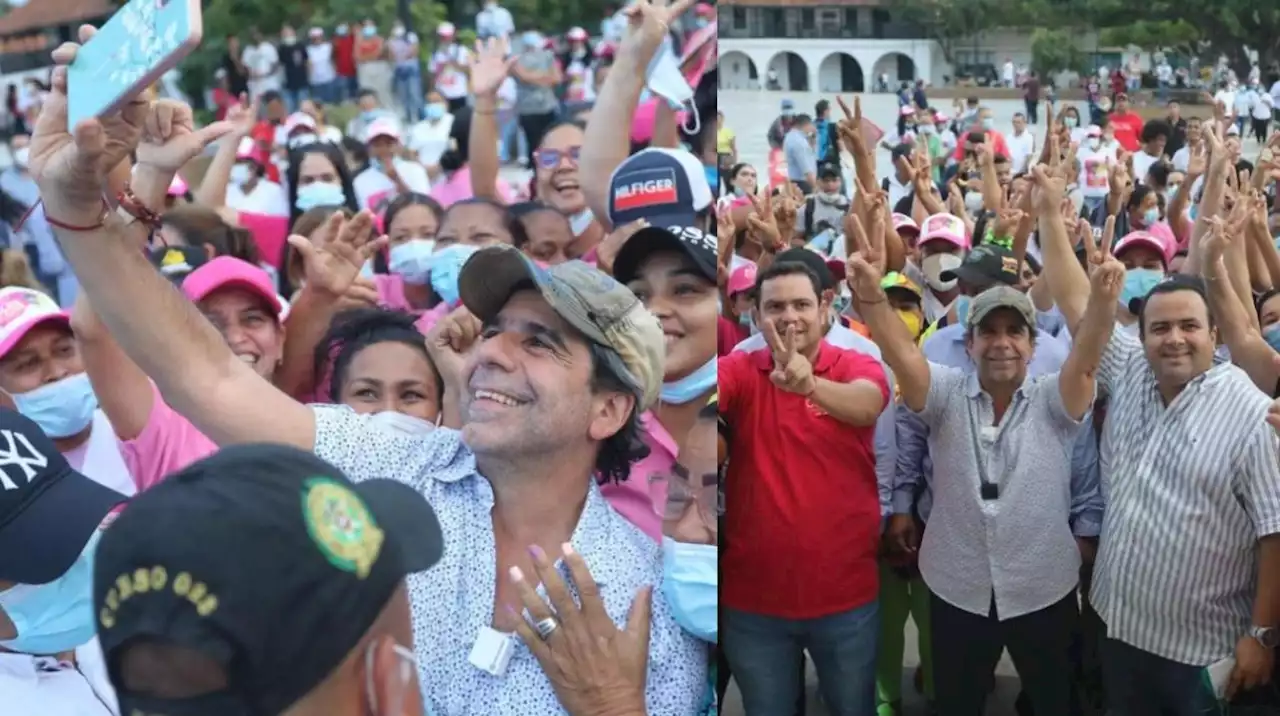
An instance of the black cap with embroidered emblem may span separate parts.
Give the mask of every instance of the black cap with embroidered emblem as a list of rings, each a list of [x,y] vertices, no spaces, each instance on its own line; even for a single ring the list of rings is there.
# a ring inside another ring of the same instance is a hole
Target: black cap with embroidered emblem
[[[439,524],[425,498],[410,486],[387,479],[351,483],[337,469],[310,453],[282,445],[232,446],[194,464],[137,497],[104,534],[96,552],[93,599],[98,635],[122,713],[208,714],[243,713],[281,714],[325,679],[361,641],[407,575],[432,567],[444,549]],[[135,645],[161,645],[196,653],[226,670],[226,689],[166,699],[129,690],[124,674]]]
[[[178,284],[191,272],[208,262],[208,256],[203,246],[163,246],[151,250],[150,258],[161,274]]]
[[[980,290],[997,285],[1011,286],[1017,284],[1020,278],[1018,261],[1012,251],[1000,245],[984,243],[974,247],[965,257],[960,266],[954,269],[941,272],[940,277],[942,281],[961,280]]]
[[[46,584],[62,576],[77,560],[93,534],[113,508],[126,500],[125,496],[104,486],[73,469],[44,432],[31,420],[12,410],[0,408],[0,581],[33,585]]]

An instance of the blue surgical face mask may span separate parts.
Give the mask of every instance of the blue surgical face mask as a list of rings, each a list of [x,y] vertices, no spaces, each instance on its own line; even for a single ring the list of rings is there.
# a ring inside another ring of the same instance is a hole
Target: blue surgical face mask
[[[536,32],[530,31],[522,34],[521,38],[523,47],[527,50],[540,49],[542,44],[541,39],[541,35]]]
[[[700,120],[697,112],[693,105],[694,91],[682,73],[669,36],[650,62],[646,70],[646,86],[654,94],[663,98],[673,110],[679,111],[688,107],[688,118],[684,128],[687,134],[693,136],[700,133]],[[687,123],[692,120],[692,127]]]
[[[89,426],[98,407],[98,402],[87,373],[82,372],[24,393],[13,394],[12,398],[18,412],[35,422],[49,438],[65,438],[79,434]]]
[[[459,279],[462,268],[466,262],[478,249],[474,246],[455,244],[435,253],[430,274],[430,284],[434,292],[447,304],[451,306],[456,304],[459,300]]]
[[[1143,221],[1144,227],[1150,227],[1159,221],[1160,216],[1158,208],[1154,207],[1145,211],[1143,215]]]
[[[1068,115],[1063,120],[1065,126],[1070,129],[1073,129],[1077,127],[1078,121],[1076,117]]]
[[[43,585],[16,585],[0,593],[0,607],[13,623],[17,633],[17,638],[0,642],[0,646],[18,653],[44,655],[56,654],[76,648],[90,641],[96,632],[92,596],[94,556],[101,532],[95,531],[74,564],[64,574],[54,581]]]
[[[360,117],[366,124],[369,123],[383,115],[382,111],[378,109],[362,111]]]
[[[694,636],[709,643],[716,643],[718,638],[718,550],[716,545],[693,544],[677,542],[668,537],[663,537],[663,572],[662,591],[674,618],[681,627]]]
[[[1263,337],[1267,344],[1280,353],[1280,323],[1276,323],[1268,327],[1263,330]]]
[[[733,191],[734,195],[738,197],[742,197],[746,195],[746,190],[739,186],[734,186]]]
[[[1119,301],[1122,308],[1128,310],[1131,302],[1135,299],[1145,298],[1151,290],[1164,279],[1164,274],[1156,270],[1139,268],[1126,270],[1125,280]]]
[[[967,317],[969,311],[971,300],[969,296],[963,295],[957,298],[956,309],[957,323],[961,325],[966,325]]]
[[[434,256],[435,241],[431,239],[412,239],[403,243],[390,247],[388,267],[391,272],[401,276],[407,284],[423,286],[428,284]]]
[[[362,34],[366,37],[372,37],[376,36],[377,32],[377,28],[374,26],[365,26],[362,30]]]
[[[590,227],[594,219],[594,214],[588,207],[570,217],[570,224],[572,233],[576,237],[582,236]]]
[[[437,103],[427,104],[425,111],[425,118],[432,121],[436,121],[440,119],[445,115],[447,107],[443,104]]]
[[[717,359],[713,356],[707,363],[685,377],[673,382],[664,383],[661,390],[661,401],[668,404],[686,404],[696,399],[717,385]]]
[[[990,130],[994,128],[994,120],[991,118],[985,118],[981,120],[981,126],[986,130]]]
[[[335,183],[317,181],[299,187],[295,200],[295,207],[301,212],[306,212],[313,208],[321,206],[343,206],[347,203],[345,194],[342,185]]]

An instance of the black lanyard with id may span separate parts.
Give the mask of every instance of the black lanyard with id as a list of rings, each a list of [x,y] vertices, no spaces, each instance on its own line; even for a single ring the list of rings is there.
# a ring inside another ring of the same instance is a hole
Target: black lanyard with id
[[[999,483],[990,481],[986,468],[986,454],[981,448],[979,441],[979,427],[977,418],[975,414],[975,401],[970,398],[967,402],[967,409],[970,428],[971,440],[977,466],[980,485],[980,497],[985,501],[992,501],[999,498]],[[1011,412],[1006,414],[1007,425],[1012,425],[1023,405],[1024,401],[1015,399]],[[992,443],[991,448],[992,452],[1004,431],[996,426],[999,431]]]

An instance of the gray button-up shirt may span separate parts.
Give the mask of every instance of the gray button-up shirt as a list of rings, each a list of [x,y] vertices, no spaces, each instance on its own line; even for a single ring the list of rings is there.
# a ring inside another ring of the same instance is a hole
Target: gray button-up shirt
[[[1082,423],[1065,413],[1056,374],[1025,380],[999,422],[995,424],[992,400],[981,388],[976,373],[930,363],[930,387],[924,410],[918,414],[930,428],[929,452],[952,469],[934,481],[934,505],[920,550],[919,565],[924,581],[939,598],[960,609],[979,615],[989,614],[993,590],[998,618],[1005,620],[1033,612],[1059,601],[1077,585],[1081,557],[1069,524],[1071,505],[1071,451]],[[998,500],[981,499],[978,459],[983,460],[987,480],[998,485]]]

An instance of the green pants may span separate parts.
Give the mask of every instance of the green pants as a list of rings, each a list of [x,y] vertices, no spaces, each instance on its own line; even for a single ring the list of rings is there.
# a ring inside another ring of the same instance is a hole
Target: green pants
[[[920,577],[905,580],[881,562],[879,601],[881,631],[876,676],[878,716],[898,716],[893,709],[900,703],[905,641],[904,631],[908,615],[915,621],[919,637],[918,646],[924,678],[924,689],[927,698],[932,701],[934,692],[933,683],[930,620],[930,592]]]

